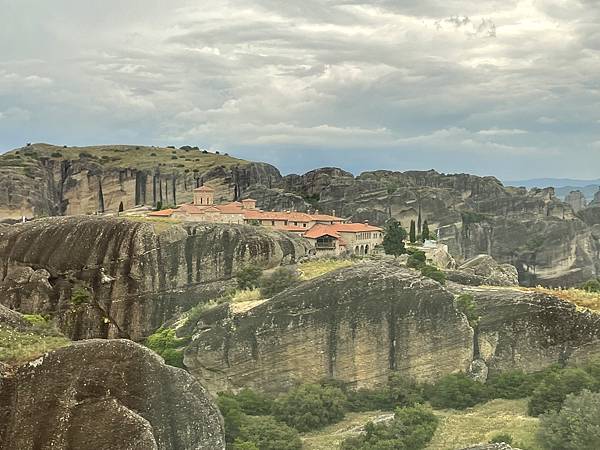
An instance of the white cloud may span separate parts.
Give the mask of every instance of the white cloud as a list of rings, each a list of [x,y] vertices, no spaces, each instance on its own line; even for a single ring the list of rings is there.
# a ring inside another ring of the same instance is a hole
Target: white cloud
[[[0,1],[4,13],[0,21],[0,112],[0,145],[6,149],[31,139],[77,144],[128,140],[150,144],[187,143],[241,153],[259,159],[293,147],[295,153],[350,149],[391,150],[418,147],[420,155],[430,154],[439,168],[461,163],[475,171],[522,172],[514,177],[525,177],[534,165],[517,163],[522,156],[552,154],[554,158],[539,158],[537,171],[592,170],[593,165],[557,164],[555,159],[574,161],[573,152],[583,152],[597,134],[600,90],[596,75],[600,70],[600,36],[595,26],[600,19],[598,3],[588,0],[493,0],[486,2],[451,0],[442,3],[432,0],[306,0],[298,3],[275,0],[229,0],[202,4],[189,0],[130,2],[106,0],[99,5],[68,0],[17,2]],[[21,127],[5,119],[9,108],[20,108],[31,113],[21,119]],[[472,155],[489,155],[492,151],[506,155],[492,166]],[[389,156],[381,157],[380,164],[390,164]]]

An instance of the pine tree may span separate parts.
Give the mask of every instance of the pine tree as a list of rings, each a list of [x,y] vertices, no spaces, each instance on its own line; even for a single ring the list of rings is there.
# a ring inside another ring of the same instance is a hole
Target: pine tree
[[[119,205],[118,212],[120,213],[124,211],[124,206],[122,200]]]
[[[427,220],[426,219],[423,223],[422,232],[422,238],[423,242],[430,239],[430,233]]]
[[[390,254],[396,257],[405,253],[406,253],[404,242],[407,236],[406,230],[402,228],[399,222],[391,217],[386,223],[386,230],[384,238],[383,245],[386,254]]]
[[[415,220],[411,220],[410,226],[409,237],[410,242],[414,244],[416,241],[416,225]]]

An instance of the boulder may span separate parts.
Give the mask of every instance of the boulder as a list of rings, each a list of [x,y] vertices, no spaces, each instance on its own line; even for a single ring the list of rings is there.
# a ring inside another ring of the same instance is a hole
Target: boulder
[[[517,269],[513,266],[509,264],[500,264],[488,255],[478,255],[459,266],[457,270],[453,270],[447,271],[447,279],[461,284],[472,285],[511,286],[517,286],[519,282]]]
[[[421,381],[431,381],[453,372],[467,371],[473,358],[473,332],[464,315],[455,310],[452,295],[436,282],[420,276],[417,271],[399,267],[396,263],[384,260],[360,264],[336,271],[287,290],[267,301],[236,314],[236,306],[222,305],[204,313],[196,328],[192,342],[185,351],[184,364],[213,391],[250,387],[275,391],[285,390],[299,382],[315,382],[325,378],[336,378],[357,387],[371,387],[384,384],[391,373],[396,371]]]
[[[199,303],[219,296],[225,289],[234,285],[233,276],[242,267],[251,263],[266,268],[293,263],[306,255],[311,246],[306,240],[289,234],[260,227],[237,225],[190,223],[174,224],[153,223],[114,218],[77,216],[41,219],[3,228],[0,233],[0,303],[24,313],[51,314],[55,316],[62,331],[72,339],[125,337],[137,340],[150,334],[173,316]]]
[[[168,366],[153,352],[133,342],[124,340],[89,340],[56,350],[20,367],[8,378],[0,379],[0,448],[26,450],[109,450],[117,448],[125,450],[216,450],[225,448],[223,421],[216,406],[199,382],[183,370]]]

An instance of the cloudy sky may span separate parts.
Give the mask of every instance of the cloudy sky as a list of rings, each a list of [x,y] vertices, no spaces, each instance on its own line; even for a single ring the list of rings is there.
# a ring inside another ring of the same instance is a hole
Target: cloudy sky
[[[600,178],[600,0],[209,0],[199,1],[173,0],[0,0],[0,153],[32,141],[74,145],[113,143],[138,143],[150,145],[196,145],[278,165],[283,172],[300,172],[323,165],[339,166],[355,172],[376,168],[405,170],[434,168],[447,172],[470,172],[514,179],[546,176]]]

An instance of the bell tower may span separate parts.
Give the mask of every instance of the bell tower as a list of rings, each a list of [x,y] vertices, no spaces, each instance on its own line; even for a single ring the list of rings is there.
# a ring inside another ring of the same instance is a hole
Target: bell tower
[[[213,205],[214,201],[214,189],[207,186],[202,186],[193,190],[193,201],[194,205],[199,206],[208,206]]]

